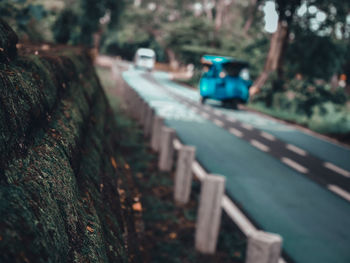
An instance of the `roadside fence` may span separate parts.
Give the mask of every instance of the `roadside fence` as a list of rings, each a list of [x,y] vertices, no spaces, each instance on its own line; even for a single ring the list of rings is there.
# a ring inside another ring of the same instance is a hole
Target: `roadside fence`
[[[226,179],[224,175],[208,174],[196,159],[196,148],[192,146],[183,145],[177,137],[174,129],[166,126],[163,118],[157,115],[155,110],[141,97],[139,93],[125,83],[122,79],[120,71],[112,67],[112,71],[115,79],[119,80],[118,94],[121,94],[126,109],[135,120],[143,127],[144,135],[149,140],[151,149],[159,154],[158,167],[160,171],[170,172],[175,168],[174,201],[179,205],[185,205],[189,200],[191,189],[193,174],[201,183],[201,188],[195,234],[195,247],[198,252],[205,254],[215,254],[220,226],[222,210],[224,210],[243,233],[247,236],[248,240],[246,255],[246,263],[282,263],[286,262],[281,256],[282,239],[279,235],[258,230],[235,204],[225,193],[225,185]]]

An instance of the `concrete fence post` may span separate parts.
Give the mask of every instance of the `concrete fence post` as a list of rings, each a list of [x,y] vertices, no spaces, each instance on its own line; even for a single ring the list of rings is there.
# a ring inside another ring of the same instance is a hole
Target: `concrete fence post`
[[[176,167],[175,181],[174,192],[174,197],[175,201],[181,204],[186,204],[189,200],[190,195],[191,191],[192,177],[192,165],[194,161],[195,157],[195,151],[196,151],[195,147],[189,146],[182,146],[179,150]]]
[[[171,171],[173,164],[174,153],[173,140],[175,137],[175,133],[174,129],[173,129],[163,126],[161,130],[160,151],[159,161],[158,166],[160,171],[164,171],[167,172]]]
[[[158,116],[154,116],[156,117],[153,120],[152,127],[151,144],[151,148],[156,152],[158,152],[160,148],[161,130],[162,127],[164,122],[163,118]]]
[[[262,231],[257,231],[249,235],[248,240],[247,252],[246,259],[245,263],[278,263],[281,253],[282,239],[280,235],[269,233]]]
[[[154,117],[154,109],[153,109],[150,107],[148,107],[147,112],[145,124],[144,129],[144,133],[145,137],[149,137],[151,135],[152,129],[152,125]]]
[[[123,95],[124,101],[125,101],[127,106],[129,107],[130,101],[131,103],[130,98],[130,92],[131,88],[126,85],[125,86],[123,91]]]
[[[137,94],[135,97],[135,99],[133,103],[134,117],[137,121],[139,121],[140,111],[141,111],[140,109],[142,106],[142,98]]]
[[[129,97],[130,95],[129,100],[129,104],[131,115],[135,120],[137,117],[137,110],[138,110],[136,106],[137,105],[139,105],[140,101],[139,97],[137,95],[133,96],[133,92],[131,91],[130,90]]]
[[[146,106],[146,102],[140,97],[139,102],[139,104],[134,106],[137,108],[137,119],[140,125],[141,124],[142,124],[144,112]]]
[[[221,204],[224,193],[225,185],[225,177],[217,175],[207,175],[202,182],[200,197],[199,206],[197,217],[195,239],[195,248],[200,252],[206,254],[211,254],[215,253],[219,231],[221,219],[221,215],[222,211]]]
[[[148,113],[149,115],[149,110],[150,108],[147,102],[146,101],[142,101],[144,102],[143,104],[141,116],[141,123],[143,127],[145,127],[147,119]]]

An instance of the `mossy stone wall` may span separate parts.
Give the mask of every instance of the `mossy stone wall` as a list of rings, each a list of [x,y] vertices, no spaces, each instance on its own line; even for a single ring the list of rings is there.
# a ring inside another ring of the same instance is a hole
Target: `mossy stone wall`
[[[129,238],[134,234],[129,207],[123,209],[118,192],[118,181],[124,180],[123,175],[117,167],[114,160],[118,143],[118,132],[112,112],[97,78],[87,52],[80,48],[47,46],[23,46],[17,52],[16,48],[17,38],[5,23],[0,20],[0,121],[0,262],[131,262],[137,259],[135,248],[137,241]]]

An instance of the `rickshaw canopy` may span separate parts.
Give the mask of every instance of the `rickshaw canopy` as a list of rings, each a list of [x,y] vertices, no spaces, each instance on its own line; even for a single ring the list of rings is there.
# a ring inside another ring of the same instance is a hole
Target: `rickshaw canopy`
[[[243,67],[248,67],[249,65],[249,63],[241,60],[238,60],[232,57],[226,56],[207,55],[205,55],[201,58],[201,62],[202,64],[211,65],[215,64],[217,65],[230,63],[228,64],[238,64],[242,66]]]

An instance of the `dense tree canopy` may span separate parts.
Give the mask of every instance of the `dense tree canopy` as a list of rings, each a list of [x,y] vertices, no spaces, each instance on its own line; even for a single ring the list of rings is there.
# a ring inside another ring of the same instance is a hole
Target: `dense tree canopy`
[[[293,101],[301,100],[300,105],[317,105],[304,98],[309,96],[319,98],[336,96],[328,99],[333,103],[345,105],[344,100],[338,100],[341,93],[345,99],[344,90],[350,91],[350,2],[342,0],[198,0],[81,0],[77,1],[69,0],[22,0],[10,1],[0,1],[0,10],[3,18],[13,26],[21,38],[37,41],[55,41],[60,43],[81,44],[98,48],[101,52],[120,56],[131,61],[137,48],[142,47],[149,47],[156,50],[158,62],[169,62],[173,70],[191,63],[196,66],[197,78],[200,74],[199,58],[206,53],[231,56],[251,62],[251,75],[255,84],[250,90],[254,101],[263,102],[270,107],[274,105],[294,105],[290,108],[299,108]],[[265,23],[274,11],[276,18],[276,28],[270,31],[266,30]],[[307,114],[323,111],[308,108]],[[317,96],[310,96],[314,93],[305,93],[303,89],[313,90]],[[273,6],[274,10],[266,11],[267,6]],[[324,99],[313,100],[324,104]],[[281,99],[289,103],[276,103]]]

